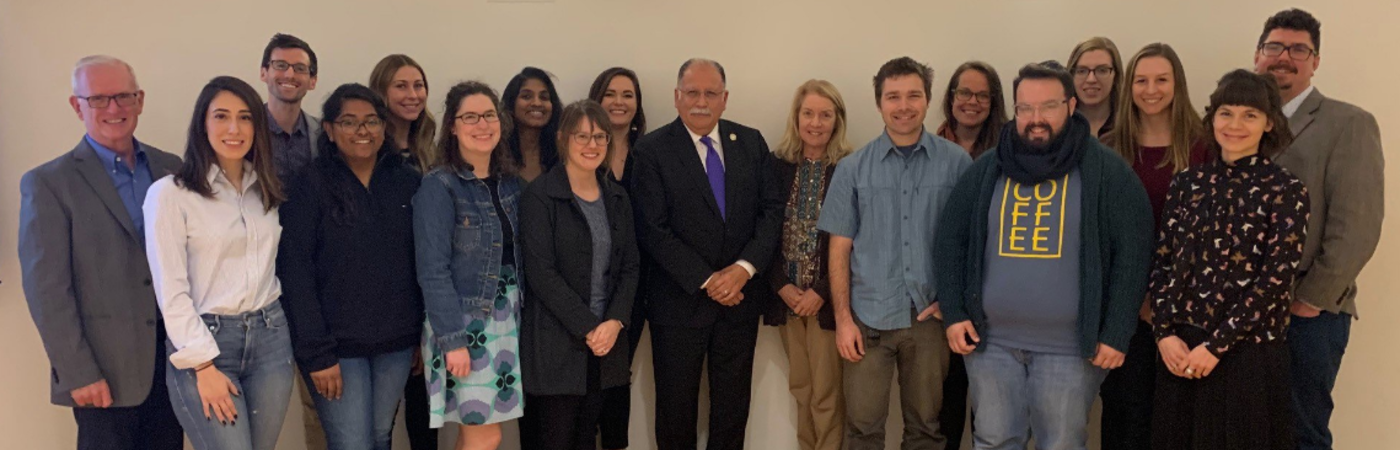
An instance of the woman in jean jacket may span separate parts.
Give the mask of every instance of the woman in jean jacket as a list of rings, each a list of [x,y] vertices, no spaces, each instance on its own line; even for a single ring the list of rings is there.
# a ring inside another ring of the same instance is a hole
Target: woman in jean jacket
[[[489,86],[478,82],[464,82],[453,87],[447,95],[439,152],[442,160],[427,174],[413,199],[415,244],[419,283],[423,292],[427,318],[422,351],[428,387],[431,426],[438,428],[446,422],[460,423],[457,449],[496,449],[501,439],[500,423],[520,417],[523,411],[519,363],[518,326],[521,307],[517,266],[520,257],[516,243],[517,207],[522,183],[500,137],[510,129],[509,118],[499,113],[499,99]]]

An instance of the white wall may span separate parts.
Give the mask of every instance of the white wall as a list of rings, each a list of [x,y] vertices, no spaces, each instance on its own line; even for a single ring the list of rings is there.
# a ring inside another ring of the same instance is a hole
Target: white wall
[[[1400,36],[1394,25],[1400,6],[1391,0],[1319,1],[1229,1],[1123,2],[1063,0],[995,0],[972,2],[901,0],[718,0],[707,2],[644,0],[558,0],[553,3],[490,3],[479,0],[393,2],[356,0],[302,2],[253,0],[239,2],[39,0],[0,0],[0,199],[0,356],[0,438],[8,448],[45,449],[72,448],[75,438],[70,411],[47,404],[46,360],[22,297],[16,255],[18,180],[24,171],[71,149],[84,130],[67,105],[70,66],[83,55],[102,53],[122,57],[134,66],[148,99],[137,137],[180,154],[195,95],[209,78],[230,73],[256,85],[262,47],[274,32],[291,32],[310,42],[320,55],[320,88],[308,97],[308,110],[319,111],[321,100],[340,82],[365,82],[374,63],[386,53],[407,52],[426,67],[437,113],[447,86],[460,79],[481,79],[499,88],[524,64],[551,69],[564,100],[581,99],[594,76],[607,66],[624,65],[639,71],[653,128],[675,118],[669,97],[676,68],[687,57],[706,56],[726,64],[732,95],[726,117],[759,128],[776,144],[793,89],[807,78],[827,78],[843,90],[850,108],[851,136],[859,145],[881,131],[869,79],[884,60],[908,54],[936,68],[935,91],[941,91],[951,70],[966,59],[984,59],[999,69],[1008,86],[1015,69],[1026,62],[1066,58],[1073,44],[1092,35],[1109,35],[1128,56],[1148,42],[1170,42],[1184,59],[1196,106],[1203,105],[1217,78],[1229,69],[1248,66],[1264,18],[1299,2],[1323,21],[1322,65],[1315,80],[1324,93],[1359,104],[1377,115],[1391,159],[1388,210],[1400,211],[1397,160],[1400,91],[1393,84],[1400,65],[1390,56]],[[1400,385],[1387,376],[1400,370],[1392,345],[1400,339],[1400,304],[1387,295],[1400,290],[1400,238],[1390,224],[1376,256],[1361,277],[1361,311],[1337,387],[1334,425],[1339,449],[1395,448],[1391,434],[1400,417]],[[795,449],[793,403],[786,391],[786,364],[775,332],[764,329],[757,353],[749,449]],[[652,410],[649,353],[644,347],[640,357],[633,429],[634,448],[649,448]],[[283,431],[282,449],[301,449],[301,424],[294,408]],[[933,111],[927,123],[934,127],[942,117]]]

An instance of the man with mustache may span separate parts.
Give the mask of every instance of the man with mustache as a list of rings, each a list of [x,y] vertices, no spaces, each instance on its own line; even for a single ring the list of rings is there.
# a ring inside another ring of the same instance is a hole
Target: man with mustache
[[[1107,372],[1123,363],[1146,287],[1154,226],[1149,198],[1129,165],[1090,134],[1088,121],[1076,111],[1072,76],[1054,61],[1024,66],[1013,83],[1016,121],[1006,123],[994,155],[978,159],[954,187],[940,219],[934,250],[939,290],[950,349],[965,356],[971,401],[977,415],[974,437],[979,449],[1024,449],[1032,435],[1041,448],[1083,449],[1087,446],[1089,412]]]
[[[1320,22],[1307,12],[1291,8],[1268,18],[1257,44],[1254,60],[1256,73],[1272,75],[1277,82],[1295,141],[1274,160],[1307,185],[1311,209],[1299,272],[1294,288],[1288,342],[1291,347],[1293,396],[1298,448],[1302,450],[1331,449],[1332,441],[1329,423],[1333,407],[1331,395],[1349,337],[1351,322],[1356,315],[1356,278],[1375,251],[1383,223],[1384,161],[1377,121],[1368,111],[1325,96],[1310,83],[1320,61]]]
[[[264,49],[259,78],[268,85],[268,99],[266,104],[274,163],[277,175],[283,186],[289,186],[292,178],[313,160],[316,153],[314,145],[323,129],[320,120],[303,111],[301,105],[307,92],[314,89],[317,81],[317,60],[314,52],[306,42],[292,35],[279,33],[273,36]],[[324,433],[312,399],[302,378],[294,377],[297,391],[301,401],[305,443],[308,450],[325,450],[327,446]]]
[[[769,264],[778,244],[785,200],[773,174],[773,158],[761,134],[754,129],[721,119],[728,98],[724,68],[718,62],[691,58],[680,67],[674,100],[679,119],[637,140],[632,191],[640,250],[657,264],[638,292],[649,304],[656,387],[656,448],[663,450],[696,449],[698,400],[702,369],[708,360],[710,411],[707,449],[742,450],[749,409],[753,361],[764,282],[749,281]]]
[[[942,402],[942,386],[950,359],[942,331],[939,303],[944,288],[936,286],[932,244],[939,213],[954,183],[973,161],[959,145],[929,133],[923,123],[928,111],[933,70],[907,56],[885,62],[873,79],[875,98],[886,128],[881,135],[839,163],[830,183],[817,227],[829,234],[829,274],[836,325],[836,343],[843,362],[847,449],[856,450],[884,449],[885,421],[889,411],[890,378],[898,373],[904,422],[903,448],[942,450],[946,444],[938,419]]]
[[[268,85],[268,98],[266,107],[271,118],[269,124],[274,160],[278,177],[284,186],[288,186],[290,178],[315,157],[315,143],[322,130],[320,120],[302,111],[302,102],[308,91],[315,89],[317,78],[317,55],[306,42],[292,35],[278,33],[273,36],[264,49],[259,78]]]
[[[146,96],[129,64],[108,56],[90,56],[79,60],[72,74],[72,95],[68,101],[87,131],[72,150],[26,173],[20,182],[19,253],[25,297],[50,363],[51,403],[71,408],[78,428],[77,449],[176,450],[183,448],[183,431],[173,411],[166,384],[166,328],[158,308],[145,253],[143,203],[152,182],[180,168],[180,159],[133,138]]]

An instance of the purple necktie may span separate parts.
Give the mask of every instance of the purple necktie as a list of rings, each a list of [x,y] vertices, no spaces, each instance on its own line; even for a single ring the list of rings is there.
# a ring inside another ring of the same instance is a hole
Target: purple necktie
[[[706,155],[705,164],[707,178],[719,209],[722,219],[724,219],[726,210],[725,205],[725,186],[724,167],[719,155],[713,146],[712,141],[709,136],[702,136],[700,140],[706,147],[707,151]]]

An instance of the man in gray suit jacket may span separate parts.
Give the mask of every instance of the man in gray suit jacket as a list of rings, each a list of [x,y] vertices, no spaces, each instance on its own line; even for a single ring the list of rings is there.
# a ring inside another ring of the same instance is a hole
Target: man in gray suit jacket
[[[1275,160],[1305,183],[1310,196],[1311,211],[1298,278],[1295,284],[1288,341],[1291,347],[1294,409],[1299,450],[1330,449],[1333,442],[1328,423],[1333,409],[1331,394],[1347,342],[1352,319],[1356,316],[1356,278],[1376,249],[1383,221],[1384,162],[1378,125],[1372,114],[1350,104],[1326,97],[1311,84],[1311,79],[1320,62],[1320,23],[1310,13],[1292,8],[1268,18],[1254,55],[1256,73],[1273,75],[1278,82],[1295,141]]]
[[[158,308],[144,251],[141,205],[151,182],[179,169],[180,158],[136,141],[133,136],[145,98],[129,65],[112,57],[92,56],[79,61],[73,72],[71,106],[85,125],[87,134],[71,151],[26,173],[21,181],[19,248],[25,296],[51,364],[51,403],[74,408],[79,449],[181,449],[183,435],[166,391],[164,328]]]

